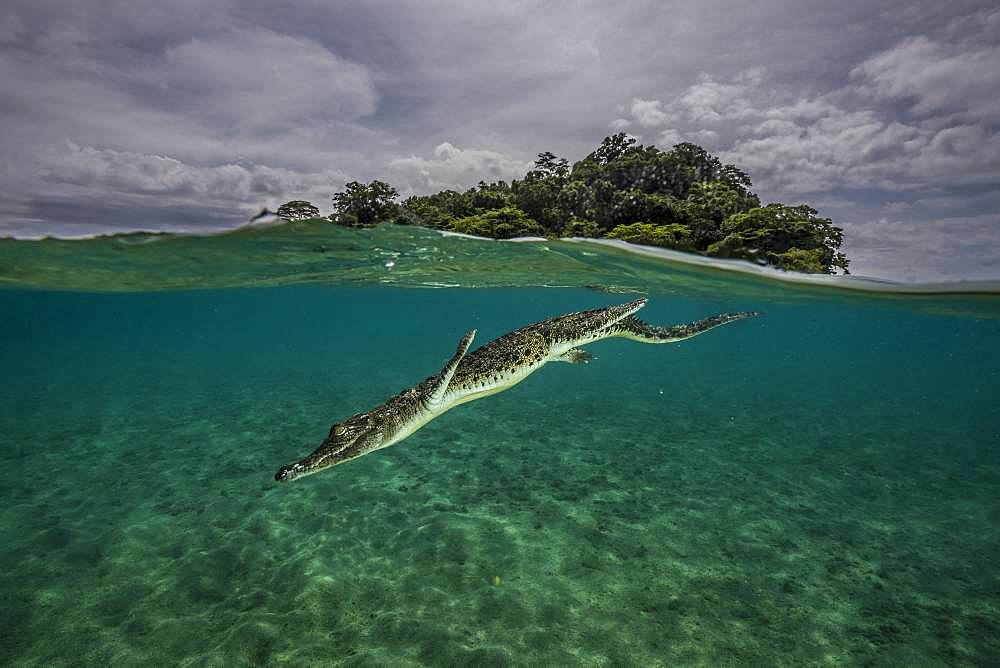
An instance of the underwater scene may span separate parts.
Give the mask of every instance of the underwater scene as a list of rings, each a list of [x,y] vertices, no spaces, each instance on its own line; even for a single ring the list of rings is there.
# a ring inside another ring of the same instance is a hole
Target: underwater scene
[[[0,241],[0,665],[38,666],[1000,666],[1000,290],[988,284],[898,285],[843,277],[805,280],[749,265],[706,264],[617,244],[574,241],[496,242],[391,226],[358,231],[307,223],[245,229],[213,237],[137,234],[73,241]],[[668,327],[735,310],[762,313],[677,343],[655,346],[617,337],[588,345],[589,364],[549,364],[508,391],[457,407],[393,446],[299,480],[276,483],[275,471],[317,449],[332,427],[439,372],[467,330],[478,330],[472,350],[525,325],[576,311],[620,305],[642,297],[644,322]]]

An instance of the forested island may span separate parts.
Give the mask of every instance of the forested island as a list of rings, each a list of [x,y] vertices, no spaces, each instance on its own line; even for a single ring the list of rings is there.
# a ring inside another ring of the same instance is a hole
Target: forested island
[[[427,227],[501,239],[529,236],[609,238],[720,257],[748,259],[788,270],[815,273],[847,272],[848,258],[840,251],[844,232],[808,205],[761,204],[747,174],[732,164],[725,164],[698,145],[681,142],[668,151],[642,145],[623,132],[605,138],[597,149],[571,166],[567,160],[544,151],[521,180],[482,182],[464,192],[445,190],[431,195],[410,197],[398,204],[398,190],[381,181],[347,183],[344,191],[334,194],[331,221],[344,226],[364,227],[386,222]],[[301,200],[286,203],[277,210],[278,216],[292,221],[320,217],[319,208]]]

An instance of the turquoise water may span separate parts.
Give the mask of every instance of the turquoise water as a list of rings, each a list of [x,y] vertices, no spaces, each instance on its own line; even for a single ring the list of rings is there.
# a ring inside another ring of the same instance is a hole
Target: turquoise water
[[[511,391],[457,408],[397,445],[290,485],[273,483],[275,469],[315,449],[334,421],[366,409],[437,371],[465,330],[479,328],[478,345],[527,323],[571,311],[630,301],[634,296],[581,289],[448,289],[302,285],[272,288],[120,293],[0,290],[0,490],[0,663],[19,666],[134,665],[243,666],[636,665],[999,665],[1000,637],[1000,298],[945,297],[899,298],[819,295],[791,300],[721,289],[717,296],[653,293],[641,317],[658,325],[684,322],[722,311],[756,309],[766,313],[670,347],[611,340],[588,347],[598,358],[588,365],[551,364]]]

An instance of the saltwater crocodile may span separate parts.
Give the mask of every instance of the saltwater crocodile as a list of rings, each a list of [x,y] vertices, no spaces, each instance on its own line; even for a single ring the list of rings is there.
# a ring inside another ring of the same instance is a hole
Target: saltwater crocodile
[[[626,304],[563,315],[521,328],[498,338],[472,352],[468,352],[476,333],[473,329],[462,338],[454,355],[439,373],[391,398],[377,408],[353,416],[332,426],[328,436],[314,452],[298,462],[280,467],[274,478],[279,481],[289,481],[315,473],[399,442],[430,421],[458,405],[509,389],[550,361],[585,363],[593,357],[579,347],[609,337],[622,337],[646,343],[670,343],[693,337],[715,327],[757,315],[757,312],[741,312],[716,315],[687,324],[664,327],[649,325],[632,315],[647,304],[643,298]]]

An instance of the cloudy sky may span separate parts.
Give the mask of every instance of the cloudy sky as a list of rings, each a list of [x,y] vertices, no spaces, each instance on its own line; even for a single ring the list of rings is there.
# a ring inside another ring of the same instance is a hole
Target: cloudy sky
[[[541,150],[578,160],[612,132],[625,131],[664,148],[692,140],[747,170],[763,200],[811,204],[845,228],[855,273],[909,280],[1000,278],[1000,11],[994,2],[905,3],[874,0],[723,2],[623,2],[275,1],[138,0],[78,3],[6,0],[0,12],[0,236],[81,235],[128,229],[207,229],[238,225],[261,206],[303,197],[329,211],[329,196],[349,180],[386,179],[406,195],[468,186],[480,180],[520,176]]]

